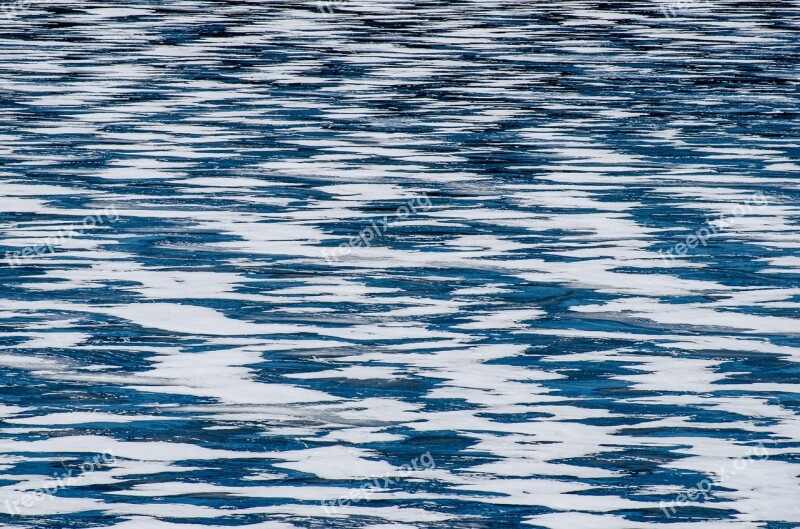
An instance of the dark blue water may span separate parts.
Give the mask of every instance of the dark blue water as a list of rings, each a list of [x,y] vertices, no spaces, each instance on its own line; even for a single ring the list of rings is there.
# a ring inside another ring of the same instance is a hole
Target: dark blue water
[[[171,1],[64,2],[7,2],[0,16],[0,417],[0,526],[18,528],[313,528],[782,529],[800,526],[800,325],[799,3],[791,1],[562,2],[438,1]]]

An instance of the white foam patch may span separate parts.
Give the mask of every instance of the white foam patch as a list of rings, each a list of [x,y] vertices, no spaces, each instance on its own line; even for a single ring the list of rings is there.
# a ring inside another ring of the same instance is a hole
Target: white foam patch
[[[177,420],[177,418],[151,415],[123,415],[110,413],[92,412],[67,412],[12,419],[7,419],[4,421],[13,424],[22,424],[46,426],[47,425],[72,425],[96,423],[129,423],[143,421],[152,421]]]

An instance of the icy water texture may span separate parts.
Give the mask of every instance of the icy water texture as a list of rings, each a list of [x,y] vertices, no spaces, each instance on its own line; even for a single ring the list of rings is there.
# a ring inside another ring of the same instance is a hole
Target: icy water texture
[[[438,1],[346,2],[317,3],[192,1],[78,3],[50,0],[23,5],[0,23],[0,253],[20,251],[74,226],[49,252],[0,265],[0,526],[23,528],[323,528],[782,529],[800,526],[800,339],[799,120],[800,6],[794,2],[697,2],[666,18],[656,3]],[[725,228],[671,261],[660,256],[700,228]],[[324,254],[374,224],[382,234],[332,260]],[[322,506],[381,476],[369,496],[326,511]],[[658,508],[705,481],[708,493],[674,504],[674,513]],[[71,472],[72,482],[44,497],[34,491]],[[120,217],[78,229],[84,219],[108,208]],[[427,196],[431,203],[400,219],[397,208]],[[436,465],[400,468],[427,453]],[[115,456],[105,465],[86,464],[105,452]]]

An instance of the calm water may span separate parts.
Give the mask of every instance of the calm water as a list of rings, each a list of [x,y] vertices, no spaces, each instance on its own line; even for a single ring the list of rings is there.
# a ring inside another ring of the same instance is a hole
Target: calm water
[[[0,256],[0,485],[0,526],[20,528],[361,528],[734,529],[800,527],[800,324],[800,137],[800,4],[794,1],[658,3],[447,1],[117,1],[89,3],[49,1],[9,3],[0,20]]]

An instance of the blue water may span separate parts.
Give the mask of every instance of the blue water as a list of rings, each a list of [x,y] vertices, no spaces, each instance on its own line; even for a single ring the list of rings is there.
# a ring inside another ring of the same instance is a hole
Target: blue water
[[[508,2],[477,0],[288,2],[176,1],[65,2],[7,3],[0,20],[0,286],[0,527],[157,529],[242,527],[251,529],[340,528],[736,529],[800,527],[800,325],[800,141],[798,134],[800,7],[797,2]]]

